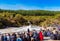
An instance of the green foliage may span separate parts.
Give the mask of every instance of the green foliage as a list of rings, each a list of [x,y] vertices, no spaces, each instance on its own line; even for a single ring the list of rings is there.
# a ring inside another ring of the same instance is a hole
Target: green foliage
[[[52,11],[38,10],[4,10],[0,9],[0,28],[11,27],[17,27],[25,25],[29,25],[28,21],[33,25],[46,26],[44,27],[48,26],[51,26],[55,24],[59,24],[60,26],[60,12],[58,11]]]

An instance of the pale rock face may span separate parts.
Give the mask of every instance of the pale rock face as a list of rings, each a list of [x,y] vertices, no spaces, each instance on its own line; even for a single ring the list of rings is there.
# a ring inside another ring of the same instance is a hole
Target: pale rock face
[[[23,32],[27,31],[28,28],[30,31],[35,30],[39,31],[41,28],[42,27],[36,26],[28,25],[30,26],[25,26],[14,28],[16,27],[5,28],[7,29],[0,29],[0,33],[7,33],[18,32]]]
[[[0,34],[3,33],[8,33],[19,32],[26,32],[28,28],[30,31],[37,30],[35,31],[40,31],[42,29],[43,30],[47,30],[43,27],[36,26],[32,25],[28,25],[30,26],[25,26],[14,28],[16,27],[12,27],[4,29],[0,29]],[[54,32],[53,29],[53,27],[48,27],[46,28]],[[57,27],[55,27],[56,29],[57,31]]]

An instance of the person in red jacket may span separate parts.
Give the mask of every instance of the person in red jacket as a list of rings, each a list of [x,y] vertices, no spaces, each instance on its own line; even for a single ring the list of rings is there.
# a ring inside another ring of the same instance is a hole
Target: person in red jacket
[[[41,31],[39,33],[39,39],[42,41],[43,39],[43,35]]]

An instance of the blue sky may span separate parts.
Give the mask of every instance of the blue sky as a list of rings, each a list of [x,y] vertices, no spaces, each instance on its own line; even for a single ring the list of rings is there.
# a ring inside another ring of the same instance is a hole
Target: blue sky
[[[3,9],[18,10],[20,9],[27,10],[55,10],[53,11],[58,10],[60,10],[60,0],[0,0],[0,8]]]

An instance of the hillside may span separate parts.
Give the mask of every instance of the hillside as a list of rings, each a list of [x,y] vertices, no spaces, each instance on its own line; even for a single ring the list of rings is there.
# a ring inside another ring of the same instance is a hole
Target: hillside
[[[41,10],[6,10],[0,9],[0,28],[13,27],[17,27],[25,25],[29,25],[28,21],[33,25],[46,26],[44,27],[51,26],[60,25],[60,11],[55,11]]]

